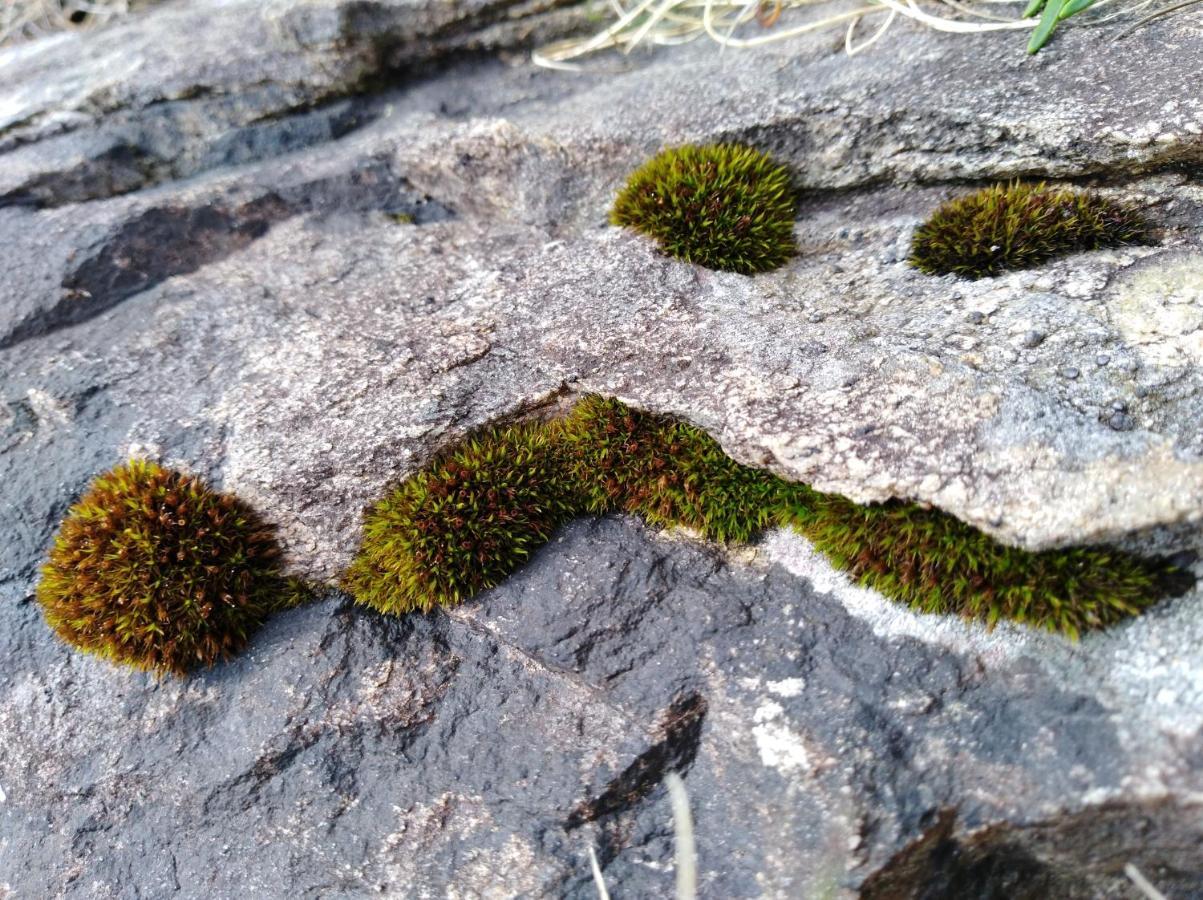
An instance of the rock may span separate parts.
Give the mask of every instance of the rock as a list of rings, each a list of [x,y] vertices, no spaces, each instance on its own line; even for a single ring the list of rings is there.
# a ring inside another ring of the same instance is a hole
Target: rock
[[[300,888],[318,893],[513,896],[592,896],[586,847],[595,846],[614,896],[670,895],[672,838],[661,780],[669,768],[685,771],[697,826],[700,880],[705,897],[808,896],[846,891],[871,871],[870,886],[888,883],[933,828],[945,843],[968,842],[961,854],[1003,858],[997,874],[972,873],[983,892],[932,896],[988,896],[1020,865],[1031,887],[1066,885],[1065,897],[1093,897],[1114,884],[1112,861],[1119,851],[1175,897],[1198,891],[1197,819],[1174,798],[1197,778],[1197,745],[1174,751],[1148,723],[1167,725],[1114,666],[1134,634],[1110,636],[1085,655],[1059,641],[1004,628],[991,636],[951,621],[934,627],[826,574],[822,585],[796,573],[816,564],[800,538],[772,535],[755,561],[731,560],[694,542],[652,534],[628,519],[576,522],[508,584],[449,614],[386,620],[334,599],[271,622],[244,659],[186,681],[161,683],[79,656],[50,641],[32,604],[11,608],[5,687],[5,868],[22,894],[110,896],[133,884],[155,894],[282,897]],[[1142,622],[1144,658],[1169,666],[1190,639],[1164,620],[1161,637]],[[1098,839],[1094,814],[1060,819],[1044,810],[1103,803],[1117,843]],[[1191,696],[1165,671],[1148,683],[1170,707]],[[913,884],[940,883],[957,862],[920,862]]]
[[[242,496],[279,527],[292,572],[332,583],[355,550],[361,508],[452,440],[484,424],[599,391],[701,424],[737,458],[863,501],[897,496],[933,504],[1007,541],[1034,548],[1107,539],[1147,553],[1200,551],[1203,387],[1192,328],[1202,204],[1184,169],[1198,155],[1203,106],[1163,76],[1199,55],[1198,23],[1172,17],[1098,53],[1105,30],[1067,28],[1034,62],[1008,34],[953,37],[902,25],[865,56],[832,56],[829,35],[812,35],[733,55],[703,43],[600,61],[583,75],[543,71],[508,55],[581,21],[552,3],[198,2],[166,4],[104,31],[58,37],[0,51],[0,242],[8,251],[0,292],[0,507],[0,636],[8,664],[0,674],[0,885],[19,896],[246,895],[593,896],[586,847],[596,848],[614,896],[661,896],[671,892],[672,838],[661,776],[682,769],[697,818],[702,896],[1122,896],[1129,861],[1171,897],[1203,896],[1198,858],[1203,732],[1203,618],[1197,590],[1077,646],[1014,626],[994,630],[913,614],[846,584],[798,538],[782,533],[729,553],[621,519],[576,522],[509,583],[454,611],[396,620],[365,614],[340,595],[276,618],[238,662],[185,681],[157,682],[72,653],[57,643],[29,598],[43,552],[61,515],[93,474],[136,452],[197,472]],[[755,280],[662,259],[647,241],[605,226],[607,204],[629,169],[665,142],[751,140],[793,164],[802,194],[797,261]],[[1020,176],[1103,180],[1110,194],[1146,204],[1163,229],[1161,245],[1071,256],[1031,272],[966,283],[925,277],[898,261],[917,222],[962,182]],[[1081,348],[1118,342],[1132,364],[1080,368]]]
[[[1134,419],[1129,415],[1121,411],[1118,411],[1111,414],[1107,420],[1110,427],[1118,431],[1125,431],[1132,430],[1136,424]]]
[[[1019,345],[1026,349],[1034,349],[1044,342],[1045,336],[1042,332],[1035,330],[1029,330],[1023,334]]]

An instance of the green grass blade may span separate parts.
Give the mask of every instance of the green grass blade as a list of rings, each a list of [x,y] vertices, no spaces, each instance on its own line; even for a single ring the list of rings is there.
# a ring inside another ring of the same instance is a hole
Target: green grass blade
[[[1067,0],[1060,12],[1058,16],[1058,21],[1063,20],[1083,11],[1093,5],[1096,0]]]
[[[1041,19],[1032,35],[1027,48],[1028,54],[1034,54],[1043,47],[1056,27],[1063,4],[1058,0],[1047,0]]]

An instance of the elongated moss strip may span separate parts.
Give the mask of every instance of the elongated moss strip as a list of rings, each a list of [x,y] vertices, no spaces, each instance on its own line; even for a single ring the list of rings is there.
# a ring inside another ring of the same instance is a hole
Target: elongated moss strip
[[[748,542],[774,521],[781,481],[770,474],[733,461],[708,434],[686,423],[634,410],[613,399],[589,395],[575,405],[559,432],[569,472],[590,511],[600,513],[618,509],[638,514],[651,523],[663,526],[684,525],[718,541]]]
[[[913,237],[910,264],[929,275],[953,274],[972,279],[996,275],[1005,271],[1034,267],[1062,255],[1122,245],[1149,242],[1152,230],[1138,210],[1088,191],[1017,182],[990,186],[944,203],[917,229]]]
[[[272,611],[300,601],[306,590],[299,581],[281,578],[276,569],[277,549],[272,530],[248,507],[232,495],[212,491],[198,479],[137,459],[98,477],[63,521],[35,593],[49,624],[65,640],[79,648],[117,662],[155,671],[181,674],[237,654]]]
[[[344,586],[360,602],[386,613],[428,610],[436,604],[456,603],[500,582],[516,568],[562,524],[584,511],[577,491],[566,474],[554,424],[527,423],[486,431],[463,442],[393,490],[366,513],[362,548],[343,579]]]
[[[528,423],[485,432],[458,446],[390,492],[367,513],[363,544],[343,583],[359,602],[392,613],[461,601],[507,577],[561,525],[577,515],[624,510],[659,526],[686,525],[715,540],[745,542],[777,523],[792,526],[859,582],[919,611],[955,614],[992,623],[1004,618],[1074,636],[1136,614],[1169,592],[1172,566],[1105,547],[1086,547],[1033,553],[1005,546],[945,513],[899,502],[862,506],[736,463],[702,430],[673,419],[631,409],[614,400],[589,395],[564,417],[547,423]]]
[[[1035,553],[1007,546],[947,514],[896,501],[862,506],[839,496],[813,493],[785,505],[783,520],[805,535],[836,567],[848,571],[856,581],[917,610],[930,613],[952,613],[993,624],[1002,618],[1076,637],[1083,631],[1098,629],[1135,615],[1167,593],[1171,566],[1104,547],[1069,548]]]

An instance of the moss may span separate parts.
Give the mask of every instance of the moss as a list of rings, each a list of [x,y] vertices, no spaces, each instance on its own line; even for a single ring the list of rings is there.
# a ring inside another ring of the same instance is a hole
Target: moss
[[[565,420],[562,435],[569,468],[590,511],[600,513],[616,509],[638,514],[651,523],[663,526],[681,525],[695,529],[712,540],[747,542],[772,522],[780,481],[769,474],[739,464],[726,455],[715,440],[699,429],[683,422],[634,410],[615,400],[590,395],[579,402]]]
[[[388,613],[462,601],[509,575],[561,525],[578,514],[627,510],[658,526],[687,525],[714,540],[745,542],[776,523],[793,526],[853,578],[918,611],[955,614],[992,623],[1005,618],[1074,636],[1136,614],[1170,591],[1171,566],[1106,548],[1079,548],[1033,553],[1005,546],[945,513],[897,502],[864,507],[734,462],[705,432],[675,419],[634,410],[613,399],[585,396],[563,419],[488,431],[461,445],[393,490],[367,514],[363,545],[344,582],[359,601]]]
[[[556,528],[578,513],[576,493],[564,471],[554,424],[526,423],[480,433],[461,444],[392,490],[366,513],[362,546],[342,582],[358,602],[385,613],[428,610],[436,604],[456,603],[500,582],[545,542]]]
[[[713,269],[752,274],[774,269],[785,263],[796,251],[793,234],[795,203],[788,170],[757,150],[733,143],[701,146],[689,145],[665,150],[636,170],[620,193],[610,214],[610,223],[634,229],[656,240],[664,254]]]
[[[927,274],[954,274],[974,279],[998,274],[1006,270],[1031,268],[1058,256],[1113,246],[1146,242],[1151,238],[1148,224],[1135,208],[1103,198],[1092,192],[1033,184],[1011,183],[991,186],[943,204],[915,231],[909,263]]]
[[[788,500],[781,518],[809,539],[838,568],[848,571],[855,580],[921,612],[952,614],[993,624],[1003,618],[1076,637],[1083,631],[1105,627],[1142,611],[1170,590],[1171,566],[1104,547],[1079,547],[1035,553],[1003,545],[946,513],[899,502],[861,506],[842,497],[811,492]]]
[[[35,593],[49,623],[62,638],[80,649],[144,669],[181,674],[235,655],[280,602],[294,602],[303,587],[280,580],[276,566],[277,549],[271,529],[235,497],[210,490],[197,479],[136,459],[97,478],[64,519]]]

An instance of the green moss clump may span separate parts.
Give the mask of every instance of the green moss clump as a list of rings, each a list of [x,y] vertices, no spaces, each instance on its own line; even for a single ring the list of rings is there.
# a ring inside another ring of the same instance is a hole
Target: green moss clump
[[[1078,547],[1033,553],[1004,545],[946,513],[896,501],[862,507],[840,496],[810,493],[794,496],[783,509],[782,519],[807,537],[838,568],[847,570],[855,580],[921,612],[952,614],[993,624],[1003,618],[1075,637],[1081,632],[1105,627],[1140,612],[1169,591],[1174,569],[1168,564],[1101,547]]]
[[[726,455],[714,439],[696,427],[673,419],[633,410],[614,399],[588,395],[578,403],[564,421],[562,438],[569,468],[591,512],[601,513],[616,509],[638,514],[651,523],[663,526],[682,525],[696,530],[713,540],[748,542],[773,521],[781,481],[770,474],[739,464]]]
[[[612,224],[634,229],[656,240],[664,254],[709,268],[752,275],[779,267],[797,252],[793,235],[795,199],[787,169],[755,149],[730,143],[702,146],[688,145],[663,151],[634,172],[619,195],[609,217]]]
[[[1113,246],[1146,242],[1150,237],[1150,228],[1140,212],[1127,205],[1113,202],[1091,192],[1034,184],[1012,183],[991,186],[942,204],[913,235],[910,264],[929,275],[954,274],[973,279],[996,275],[1007,270],[1031,268],[1058,256]]]
[[[1002,545],[947,514],[900,502],[863,506],[734,462],[704,431],[671,418],[634,410],[613,399],[587,395],[564,418],[488,431],[460,445],[392,491],[368,512],[362,548],[344,582],[359,601],[389,614],[458,602],[499,583],[566,521],[583,513],[631,512],[658,526],[687,526],[714,540],[746,542],[773,524],[795,527],[839,568],[886,596],[923,612],[957,614],[992,624],[1003,618],[1075,636],[1136,614],[1171,591],[1172,566],[1105,548],[1091,547],[1032,553]]]
[[[565,475],[553,425],[526,423],[481,433],[459,445],[401,484],[367,511],[361,548],[343,580],[344,587],[360,602],[386,614],[429,609],[435,605],[457,603],[499,583],[550,537],[555,529],[578,514],[578,501],[569,478]]]
[[[296,592],[279,578],[275,561],[278,552],[272,531],[252,511],[233,496],[209,490],[200,480],[136,459],[97,478],[65,517],[35,593],[52,628],[65,640],[83,650],[143,669],[180,674],[235,655],[281,601],[280,596]]]

